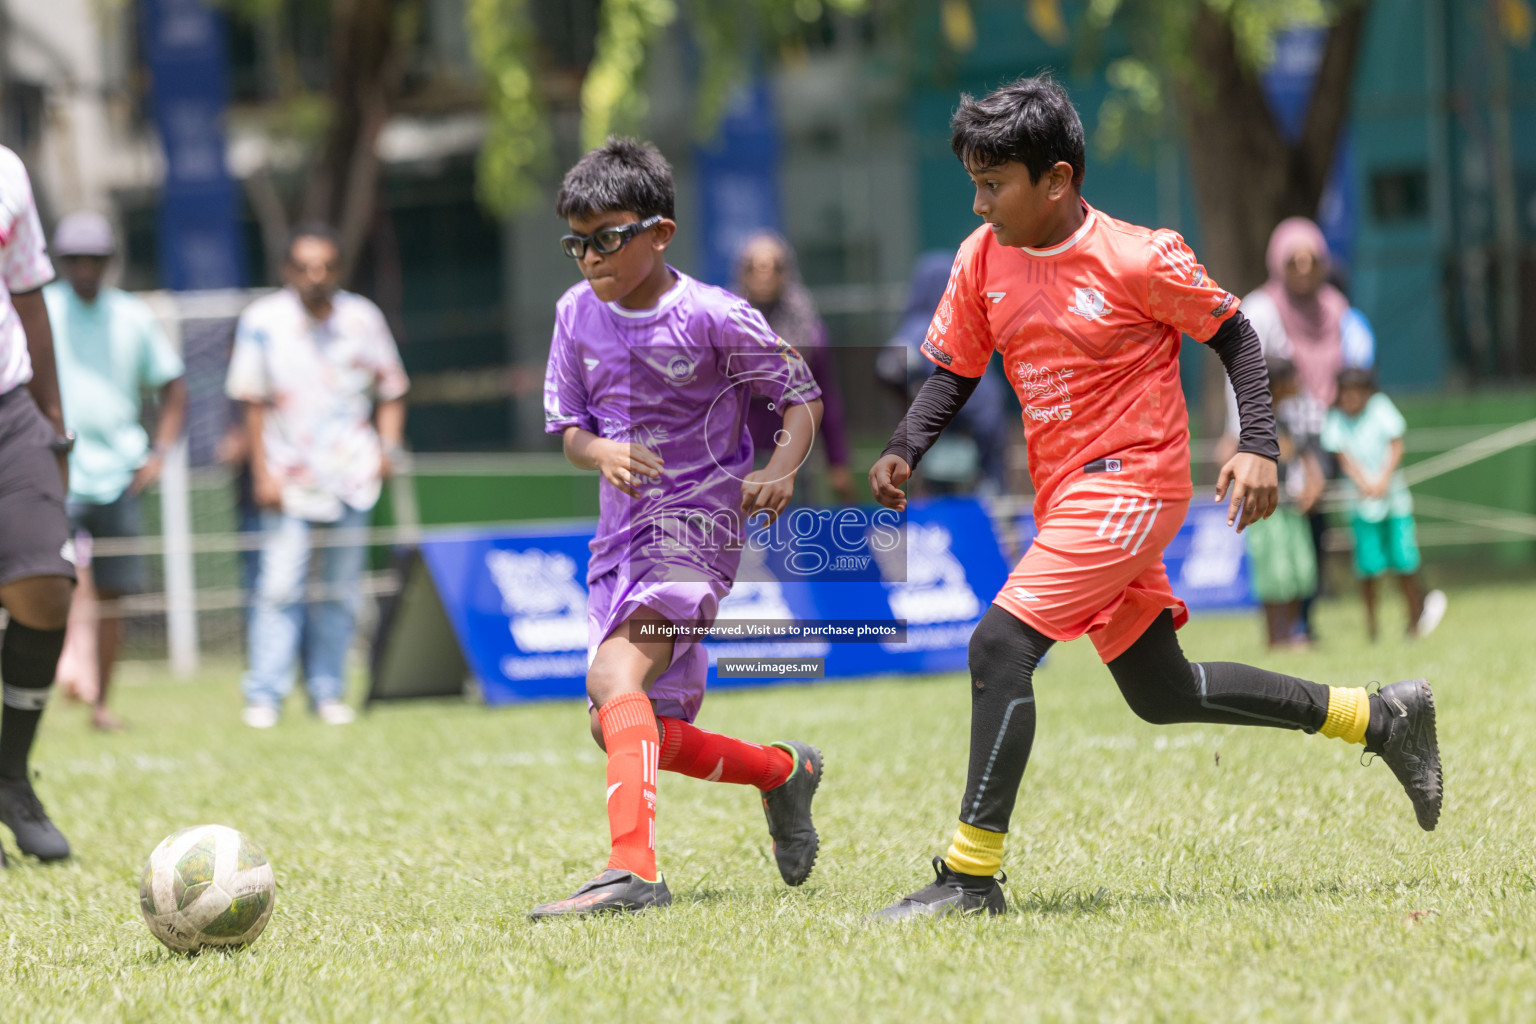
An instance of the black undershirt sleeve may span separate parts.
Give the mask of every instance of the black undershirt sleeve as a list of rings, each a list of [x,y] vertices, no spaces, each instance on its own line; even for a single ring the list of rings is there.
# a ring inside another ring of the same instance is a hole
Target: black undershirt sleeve
[[[977,387],[980,379],[962,376],[942,367],[937,367],[934,372],[923,384],[907,413],[899,423],[881,455],[897,454],[914,470],[919,460],[958,413]]]
[[[1239,410],[1240,433],[1238,451],[1252,453],[1278,462],[1279,456],[1277,430],[1264,355],[1260,341],[1250,322],[1239,310],[1225,321],[1207,344],[1221,360],[1235,391]]]

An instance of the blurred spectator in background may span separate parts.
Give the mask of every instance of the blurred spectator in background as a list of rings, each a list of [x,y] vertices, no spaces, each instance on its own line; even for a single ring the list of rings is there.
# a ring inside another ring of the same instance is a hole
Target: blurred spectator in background
[[[68,510],[73,534],[88,534],[93,548],[97,541],[135,539],[141,535],[140,494],[159,479],[165,457],[182,433],[187,403],[184,366],[148,305],[133,296],[102,282],[115,249],[111,226],[101,214],[82,212],[65,217],[56,228],[53,247],[65,277],[43,289],[54,339],[60,390],[68,424],[77,437],[70,459]],[[106,707],[120,640],[122,619],[114,606],[103,612],[98,601],[112,602],[145,589],[144,556],[134,553],[93,557],[82,569],[67,647],[80,640],[88,652],[94,634],[95,686],[83,685],[82,697],[94,688],[92,721],[95,728],[116,731],[122,726]],[[153,444],[142,425],[142,392],[157,391],[159,408]]]
[[[251,459],[251,446],[248,435],[243,403],[231,400],[228,425],[216,448],[215,457],[230,473],[234,499],[237,529],[243,536],[254,537],[261,532],[261,507],[256,503]],[[248,599],[254,591],[260,564],[260,548],[250,548],[239,551],[241,587]],[[231,339],[231,358],[233,353],[233,339]]]
[[[1348,367],[1336,377],[1336,405],[1328,412],[1321,437],[1322,448],[1336,454],[1342,471],[1353,486],[1348,500],[1356,574],[1361,581],[1369,638],[1377,638],[1376,581],[1389,571],[1397,576],[1408,606],[1407,636],[1427,636],[1441,622],[1448,600],[1440,590],[1423,593],[1412,498],[1401,469],[1406,423],[1393,402],[1376,388],[1374,376],[1369,370]]]
[[[922,467],[927,489],[940,494],[975,490],[992,495],[1005,494],[1009,418],[1006,387],[989,368],[949,428],[925,455]],[[956,254],[937,251],[921,255],[912,274],[907,303],[894,335],[876,364],[880,380],[899,392],[904,408],[936,367],[920,350],[947,285]]]
[[[1335,397],[1337,373],[1348,367],[1372,368],[1375,357],[1375,338],[1368,321],[1329,280],[1331,259],[1325,236],[1312,220],[1294,216],[1283,221],[1273,230],[1266,253],[1268,280],[1242,300],[1242,310],[1258,334],[1265,356],[1286,360],[1295,367],[1298,385],[1296,392],[1276,407],[1277,421],[1288,429],[1296,443],[1303,448],[1315,446]],[[1219,465],[1237,450],[1238,419],[1236,397],[1228,382],[1226,428],[1215,455]],[[1307,514],[1316,561],[1321,567],[1326,519],[1319,507]],[[1314,594],[1303,598],[1300,627],[1308,638],[1315,639],[1310,613]],[[1326,459],[1322,465],[1326,476],[1336,475]]]
[[[802,279],[793,252],[785,239],[773,232],[762,232],[748,239],[738,259],[736,291],[758,310],[779,337],[793,346],[805,360],[822,392],[823,414],[820,429],[828,465],[828,482],[836,499],[843,504],[854,504],[856,497],[849,467],[849,447],[843,405],[835,376],[826,328]],[[782,427],[783,410],[772,410],[766,398],[753,396],[747,422],[760,468],[777,447],[775,439]],[[810,497],[802,492],[796,498],[802,503]]]
[[[247,433],[243,403],[231,400],[229,404],[232,408],[229,422],[215,452],[217,460],[230,472],[237,529],[245,542],[256,541],[256,546],[244,547],[238,552],[241,587],[245,601],[244,609],[247,616],[246,629],[250,628],[249,618],[253,611],[255,590],[261,562],[262,509],[256,502],[249,439]],[[296,660],[299,670],[303,671],[308,661],[307,648],[302,631]]]
[[[340,249],[328,226],[298,228],[290,242],[284,274],[287,287],[252,303],[240,317],[226,385],[228,396],[244,403],[254,498],[263,511],[264,542],[250,623],[249,667],[243,681],[245,724],[259,729],[274,726],[291,687],[302,636],[306,656],[305,677],[316,714],[329,725],[352,722],[353,712],[344,701],[346,656],[352,642],[366,548],[361,539],[391,466],[402,452],[407,380],[394,339],[379,308],[368,299],[339,289]],[[321,598],[305,601],[314,528],[335,527],[319,551]]]
[[[1249,557],[1252,590],[1263,607],[1268,647],[1306,645],[1306,634],[1297,635],[1302,600],[1315,594],[1318,565],[1306,517],[1322,495],[1326,482],[1316,446],[1297,440],[1277,414],[1277,432],[1279,448],[1279,503],[1271,517],[1252,523],[1243,534]],[[1271,398],[1276,409],[1298,391],[1297,371],[1290,362],[1272,357],[1267,362]]]

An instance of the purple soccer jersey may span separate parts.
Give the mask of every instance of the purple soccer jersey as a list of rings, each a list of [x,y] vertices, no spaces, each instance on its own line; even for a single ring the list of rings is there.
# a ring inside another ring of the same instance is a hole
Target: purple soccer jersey
[[[751,394],[763,395],[780,410],[821,397],[804,361],[744,299],[675,271],[677,282],[650,310],[631,310],[599,300],[585,281],[567,290],[558,303],[544,390],[546,432],[557,434],[575,425],[609,440],[642,443],[659,453],[665,465],[660,480],[637,482],[638,500],[604,482],[600,484],[600,517],[588,573],[589,583],[621,565],[631,579],[733,581],[745,528],[740,512],[742,479],[753,470],[753,444],[745,426]]]

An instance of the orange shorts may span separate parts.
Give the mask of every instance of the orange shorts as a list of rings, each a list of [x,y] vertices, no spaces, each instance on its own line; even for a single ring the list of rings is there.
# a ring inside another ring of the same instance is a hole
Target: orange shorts
[[[1059,495],[1036,523],[1038,534],[993,602],[1051,639],[1066,641],[1088,634],[1106,664],[1125,652],[1165,608],[1173,611],[1176,629],[1189,620],[1186,605],[1172,593],[1161,554],[1183,524],[1189,500],[1123,496],[1108,492],[1097,480],[1092,488],[1084,486]]]

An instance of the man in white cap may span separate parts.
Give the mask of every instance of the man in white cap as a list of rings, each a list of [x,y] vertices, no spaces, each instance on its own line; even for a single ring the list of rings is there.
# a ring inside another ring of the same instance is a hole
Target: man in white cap
[[[179,437],[185,417],[186,393],[183,364],[147,305],[127,292],[102,284],[115,248],[111,226],[100,214],[85,212],[64,217],[55,230],[53,250],[65,277],[43,289],[57,353],[59,383],[67,420],[78,437],[70,458],[69,512],[72,531],[89,533],[93,541],[140,536],[139,495],[159,478],[165,455]],[[121,618],[111,609],[97,620],[98,683],[92,724],[107,731],[122,728],[106,707],[120,636]],[[89,567],[97,594],[106,603],[145,589],[142,555],[122,554],[94,558]],[[153,443],[141,423],[144,390],[158,392],[159,413]]]
[[[0,715],[0,819],[11,830],[21,851],[47,861],[69,856],[69,844],[47,815],[28,778],[28,761],[42,713],[47,704],[64,639],[75,574],[64,505],[68,454],[73,440],[65,428],[56,379],[53,346],[41,287],[54,277],[25,167],[15,153],[0,145],[0,605],[10,616],[0,646],[0,679],[3,683],[3,711]]]

